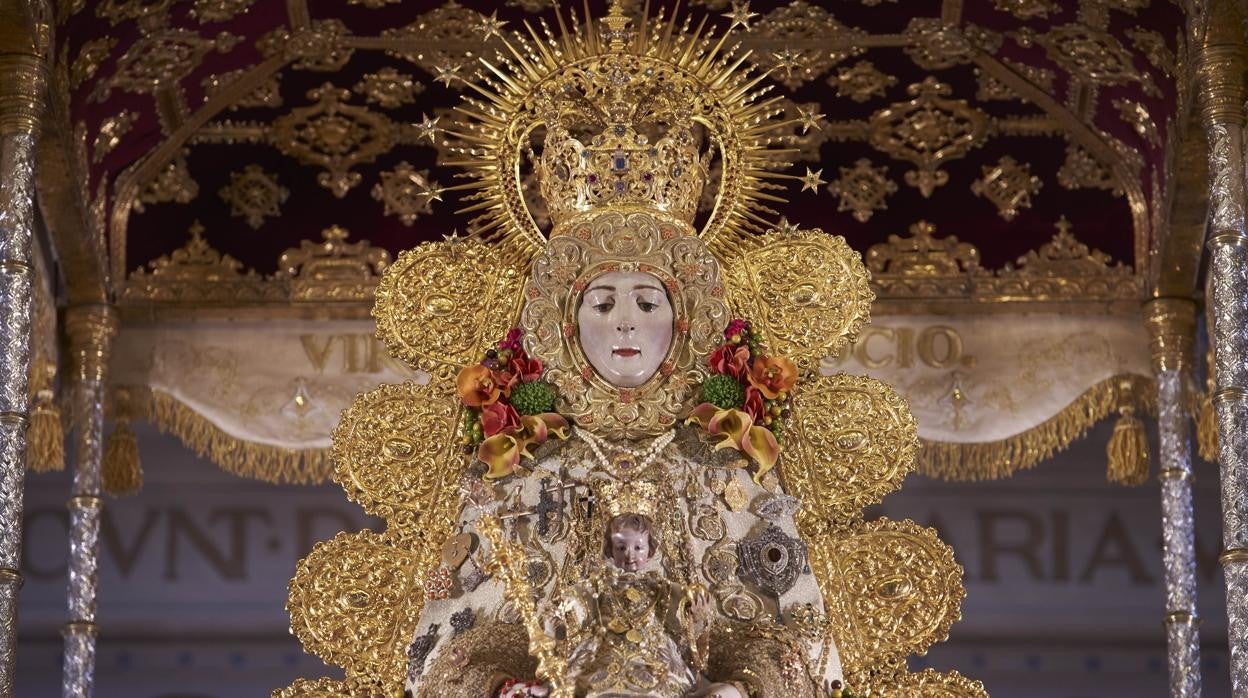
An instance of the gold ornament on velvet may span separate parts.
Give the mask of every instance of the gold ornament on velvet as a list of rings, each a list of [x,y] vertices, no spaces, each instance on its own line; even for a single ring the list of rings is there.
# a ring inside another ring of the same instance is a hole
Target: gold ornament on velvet
[[[33,401],[27,437],[27,464],[33,472],[46,472],[59,471],[65,469],[64,431],[60,412],[56,404],[54,388],[56,375],[56,365],[45,356],[40,355],[33,361],[31,375],[31,390]]]
[[[1216,385],[1214,372],[1215,368],[1211,349],[1207,356],[1207,367],[1206,389],[1200,398],[1196,413],[1196,426],[1197,448],[1199,457],[1209,463],[1218,463],[1219,453],[1217,420],[1212,398],[1212,394]]]
[[[1110,482],[1127,486],[1138,486],[1147,481],[1150,463],[1148,442],[1143,423],[1135,414],[1135,410],[1132,383],[1124,380],[1119,384],[1120,396],[1120,416],[1114,427],[1113,433],[1107,446],[1107,478]]]
[[[123,387],[115,391],[113,397],[115,426],[106,443],[102,464],[102,485],[105,492],[114,497],[133,495],[142,489],[143,478],[136,436],[130,426],[133,410],[130,392]]]

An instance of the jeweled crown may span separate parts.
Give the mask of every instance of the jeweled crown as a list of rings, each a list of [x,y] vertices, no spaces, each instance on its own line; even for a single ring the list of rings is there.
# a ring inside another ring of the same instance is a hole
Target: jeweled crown
[[[596,499],[610,518],[625,514],[639,514],[654,520],[654,516],[659,500],[659,490],[655,483],[644,480],[637,480],[632,482],[604,481],[594,487]]]
[[[565,232],[585,214],[610,208],[637,207],[655,211],[691,227],[707,178],[707,167],[691,127],[684,124],[656,124],[656,128],[666,126],[666,133],[652,140],[633,123],[620,121],[611,124],[585,142],[570,134],[566,126],[556,125],[548,130],[545,147],[537,166],[541,194],[547,205],[556,235]]]

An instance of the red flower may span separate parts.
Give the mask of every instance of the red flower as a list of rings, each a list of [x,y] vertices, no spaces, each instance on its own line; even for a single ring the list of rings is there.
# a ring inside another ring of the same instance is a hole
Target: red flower
[[[520,428],[520,417],[512,406],[500,402],[496,402],[483,408],[481,414],[481,421],[483,430],[486,436],[492,436],[501,432],[514,432]]]
[[[762,393],[755,387],[751,386],[746,388],[743,410],[752,416],[753,420],[761,425],[764,414],[764,401]]]
[[[518,353],[513,354],[508,367],[509,372],[518,377],[521,382],[531,382],[540,379],[544,367],[540,359],[532,358],[528,357],[522,350]]]
[[[511,390],[519,380],[509,366],[509,370],[496,370],[491,372],[492,379],[504,397],[509,397]]]
[[[709,356],[709,365],[715,373],[730,375],[738,380],[743,380],[748,372],[749,368],[749,349],[745,346],[722,345]]]
[[[499,349],[521,350],[523,333],[523,329],[518,327],[514,327],[508,331],[507,337],[499,345]]]

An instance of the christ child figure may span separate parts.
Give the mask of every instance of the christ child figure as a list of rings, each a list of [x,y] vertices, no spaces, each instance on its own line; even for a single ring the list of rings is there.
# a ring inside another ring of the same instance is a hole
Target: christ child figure
[[[573,616],[568,639],[575,643],[570,659],[569,678],[575,677],[577,695],[598,698],[610,696],[717,696],[721,698],[742,698],[742,693],[732,684],[708,684],[695,668],[699,644],[704,648],[714,613],[713,599],[703,589],[682,587],[669,581],[655,563],[659,549],[654,522],[646,515],[628,512],[615,515],[607,524],[604,537],[604,566],[578,587],[570,609]]]

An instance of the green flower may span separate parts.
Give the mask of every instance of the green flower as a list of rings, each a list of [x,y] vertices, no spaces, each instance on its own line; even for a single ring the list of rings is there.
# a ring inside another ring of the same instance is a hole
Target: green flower
[[[742,407],[745,399],[745,390],[735,378],[727,375],[717,374],[708,377],[702,386],[702,397],[704,401],[712,404],[721,409],[738,409]]]
[[[513,387],[510,398],[511,406],[522,416],[537,415],[554,411],[556,396],[553,386],[544,381],[533,381],[526,383],[522,383]]]

